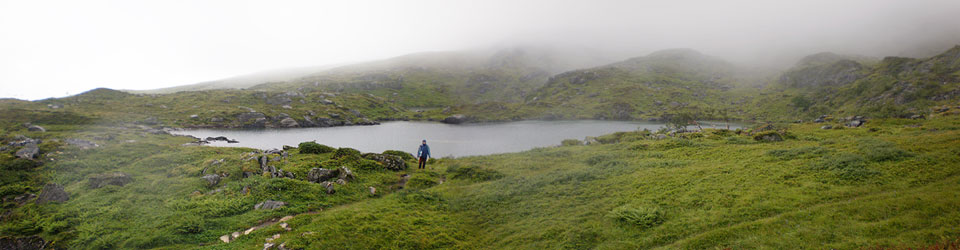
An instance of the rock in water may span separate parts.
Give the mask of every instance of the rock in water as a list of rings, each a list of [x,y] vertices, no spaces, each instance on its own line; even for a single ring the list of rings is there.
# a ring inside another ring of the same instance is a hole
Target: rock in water
[[[291,118],[288,117],[281,120],[280,123],[282,127],[291,128],[300,127],[299,123],[297,121],[292,118]]]
[[[36,158],[39,154],[39,149],[37,144],[33,142],[30,142],[26,144],[22,148],[15,153],[15,154],[18,158],[25,159],[32,159]]]
[[[281,201],[266,200],[266,201],[259,203],[255,205],[254,209],[258,210],[263,209],[274,209],[282,207],[286,205],[286,203]]]
[[[466,122],[467,120],[466,116],[465,116],[461,114],[454,114],[456,115],[449,116],[443,119],[442,121],[443,123],[452,124],[460,124]]]
[[[46,132],[45,128],[44,128],[40,126],[35,125],[31,125],[28,127],[28,131],[41,132]]]
[[[202,177],[206,182],[207,180],[208,187],[212,187],[218,184],[221,179],[222,178],[218,175],[212,174],[210,175],[206,175]]]
[[[120,172],[116,172],[114,173],[108,173],[96,175],[89,178],[89,187],[93,189],[100,188],[108,185],[123,186],[133,181],[133,180],[128,174]]]
[[[65,192],[62,186],[58,184],[52,183],[47,183],[43,188],[39,196],[36,201],[37,204],[44,204],[50,202],[64,202],[69,200],[69,194]]]

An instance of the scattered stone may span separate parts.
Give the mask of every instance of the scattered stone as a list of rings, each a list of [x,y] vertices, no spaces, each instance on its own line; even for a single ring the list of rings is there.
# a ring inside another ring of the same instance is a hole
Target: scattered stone
[[[310,182],[318,183],[326,181],[336,177],[339,175],[338,171],[328,169],[320,168],[312,168],[307,174],[307,180]]]
[[[274,245],[273,243],[267,242],[268,243],[264,243],[264,245],[263,250],[267,250],[272,248]]]
[[[31,125],[28,127],[28,131],[39,132],[46,132],[46,129],[40,126],[36,125]]]
[[[280,220],[279,218],[279,222],[284,222],[294,218],[294,216],[287,216],[283,217]]]
[[[37,144],[33,142],[30,142],[25,145],[19,150],[15,153],[16,157],[23,159],[32,159],[36,158],[39,154],[39,148]]]
[[[224,120],[223,118],[217,117],[212,117],[210,120],[210,122],[214,122],[216,123],[223,122]]]
[[[99,147],[100,145],[97,144],[91,141],[79,139],[66,139],[65,142],[70,145],[76,146],[82,149],[87,149]]]
[[[921,114],[915,114],[917,115],[913,115],[908,118],[916,120],[919,119],[925,119],[925,116]]]
[[[241,191],[241,194],[245,195],[250,193],[250,186],[244,186]]]
[[[291,109],[293,108],[289,105],[283,105],[282,108],[287,109]]]
[[[125,173],[121,172],[116,172],[112,173],[106,173],[93,176],[89,178],[88,184],[91,189],[101,188],[108,185],[121,186],[121,187],[133,181],[132,177]]]
[[[36,201],[37,204],[44,204],[50,202],[64,202],[69,200],[69,194],[65,192],[62,186],[58,184],[52,183],[47,183],[43,188],[39,196]]]
[[[291,231],[291,229],[288,224],[289,223],[283,222],[278,225],[283,229],[287,231]]]
[[[230,234],[226,234],[228,235],[224,235],[218,238],[222,241],[222,242],[227,243],[231,242],[232,239]]]
[[[363,158],[376,161],[382,164],[386,169],[396,171],[404,170],[407,168],[406,164],[400,156],[381,154],[371,153],[362,154]]]
[[[231,238],[234,239],[238,238],[241,234],[240,232],[234,232],[231,234]]]
[[[329,194],[335,194],[334,183],[327,181],[324,182],[322,182],[321,185],[325,187],[327,189],[326,193]]]
[[[343,179],[337,179],[335,182],[336,184],[341,185],[346,185],[347,183],[347,181]]]
[[[195,114],[191,115],[188,117],[191,119],[198,119],[199,117],[199,115]]]
[[[213,174],[207,175],[206,175],[201,178],[207,181],[208,187],[212,187],[218,185],[221,179],[222,178],[218,175]]]
[[[320,101],[322,104],[329,105],[333,105],[334,103],[334,102],[328,99],[323,99]]]
[[[258,210],[263,209],[274,209],[282,207],[286,205],[286,203],[281,201],[278,201],[269,200],[262,202],[255,205],[254,209]]]
[[[828,130],[833,128],[833,126],[829,125],[825,125],[821,127],[821,129]]]
[[[370,186],[369,189],[370,195],[376,195],[376,188],[372,186]]]

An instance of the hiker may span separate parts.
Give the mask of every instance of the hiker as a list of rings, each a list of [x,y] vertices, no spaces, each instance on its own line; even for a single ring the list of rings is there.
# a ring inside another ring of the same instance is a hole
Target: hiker
[[[417,152],[417,156],[419,160],[418,170],[419,169],[424,169],[427,161],[430,156],[430,150],[428,145],[427,144],[426,140],[423,140]]]

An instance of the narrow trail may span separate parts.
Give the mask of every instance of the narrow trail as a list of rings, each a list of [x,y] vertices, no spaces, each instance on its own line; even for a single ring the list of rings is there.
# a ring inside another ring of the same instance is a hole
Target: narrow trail
[[[672,249],[679,248],[677,245],[697,239],[718,231],[744,227],[757,223],[770,222],[781,218],[787,216],[831,206],[851,203],[857,201],[875,198],[894,193],[900,193],[913,192],[927,188],[939,184],[953,181],[954,182],[960,180],[957,175],[952,175],[937,181],[929,183],[925,185],[904,189],[884,191],[864,194],[840,200],[828,202],[820,203],[797,209],[790,211],[746,221],[741,222],[728,226],[715,228],[685,237],[675,241],[665,244],[654,246],[654,248],[668,248]]]

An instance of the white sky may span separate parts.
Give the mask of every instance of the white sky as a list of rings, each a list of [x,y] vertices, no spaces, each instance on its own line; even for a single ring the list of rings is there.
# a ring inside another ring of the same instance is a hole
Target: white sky
[[[610,1],[517,0],[437,1],[423,0],[401,1],[240,1],[160,0],[156,1],[0,0],[0,97],[32,99],[70,95],[98,87],[121,89],[150,89],[188,84],[270,69],[370,60],[423,51],[468,49],[515,43],[533,43],[571,45],[618,51],[637,57],[658,49],[686,47],[739,62],[770,62],[825,51],[881,56],[928,51],[930,46],[939,48],[960,42],[960,0],[908,0],[688,1]]]

